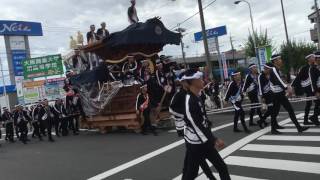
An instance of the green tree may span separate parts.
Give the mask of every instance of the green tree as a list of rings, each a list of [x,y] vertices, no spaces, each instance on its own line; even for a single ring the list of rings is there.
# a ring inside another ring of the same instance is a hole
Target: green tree
[[[256,46],[259,47],[265,46],[267,45],[271,45],[273,48],[272,43],[272,39],[268,38],[267,28],[264,32],[260,31],[258,35],[257,31],[255,31],[252,35],[251,33],[249,34],[247,42],[245,44],[245,52],[247,57],[255,57],[255,54],[254,39],[255,37],[256,42]]]
[[[294,41],[296,40],[292,40],[288,42],[290,43],[283,43],[280,48],[281,55],[284,62],[284,66],[283,71],[287,74],[289,74],[291,69],[291,68],[295,71],[293,72],[297,72],[301,66],[305,65],[306,63],[305,57],[309,54],[313,52],[317,49],[315,45],[313,43],[299,42]]]

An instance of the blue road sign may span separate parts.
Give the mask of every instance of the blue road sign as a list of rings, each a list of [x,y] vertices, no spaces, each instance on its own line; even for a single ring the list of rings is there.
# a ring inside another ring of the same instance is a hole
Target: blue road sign
[[[6,21],[0,20],[0,35],[5,35],[30,36],[41,36],[43,35],[41,23],[35,22],[16,21]]]
[[[6,93],[12,93],[16,92],[16,86],[14,85],[7,85],[6,87],[5,85],[6,91]],[[4,92],[3,86],[0,86],[0,94],[3,94]]]
[[[22,63],[27,57],[26,50],[12,50],[12,57],[14,72],[15,76],[23,76],[23,67]]]
[[[227,33],[227,31],[226,26],[222,26],[218,27],[206,30],[207,38],[211,38],[220,36],[228,34]],[[198,32],[194,34],[195,41],[199,41],[203,40],[202,32]]]

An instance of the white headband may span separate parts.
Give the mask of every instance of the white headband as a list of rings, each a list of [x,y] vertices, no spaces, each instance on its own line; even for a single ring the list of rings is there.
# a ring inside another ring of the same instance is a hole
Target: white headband
[[[264,67],[266,67],[271,69],[273,67],[267,66],[269,65],[264,64]]]
[[[305,59],[309,59],[311,57],[318,57],[314,54],[310,54],[306,56]]]
[[[185,80],[200,79],[203,77],[203,73],[199,71],[197,71],[197,72],[192,75],[193,76],[188,76],[184,75],[181,79],[181,81]]]
[[[233,76],[241,73],[239,72],[234,73],[230,74]]]
[[[279,56],[274,57],[270,60],[272,61],[275,60],[279,58],[281,58],[280,54]]]

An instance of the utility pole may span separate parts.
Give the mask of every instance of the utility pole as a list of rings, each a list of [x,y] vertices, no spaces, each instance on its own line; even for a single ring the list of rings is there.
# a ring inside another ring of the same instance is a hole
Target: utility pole
[[[202,33],[204,46],[206,57],[206,62],[207,68],[209,72],[208,71],[209,78],[212,78],[213,77],[212,72],[212,66],[210,62],[210,57],[208,45],[206,30],[205,25],[203,11],[202,4],[202,0],[198,0],[199,11],[201,24],[202,29]]]
[[[283,1],[284,0],[280,0],[281,2],[282,12],[284,24],[286,37],[287,44],[289,44],[289,39],[287,27],[286,19],[284,10]]]
[[[317,29],[317,36],[318,38],[317,37],[318,41],[318,50],[320,50],[320,19],[319,8],[318,7],[317,0],[314,0],[315,4],[316,13],[317,17],[316,19]]]
[[[233,51],[235,51],[233,43],[233,40],[231,34],[230,35],[230,42],[232,50],[231,48],[232,52],[233,58],[233,61],[235,61],[235,52]]]
[[[2,63],[1,56],[0,59],[0,69],[2,77],[3,91],[3,95],[5,99],[6,103],[6,107],[9,108],[11,107],[8,107],[8,102],[6,88],[5,81],[5,77],[4,76]]]

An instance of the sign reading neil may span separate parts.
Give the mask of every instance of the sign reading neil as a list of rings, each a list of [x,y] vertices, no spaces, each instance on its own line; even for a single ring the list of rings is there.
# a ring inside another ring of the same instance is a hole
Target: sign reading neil
[[[41,23],[34,22],[16,21],[6,21],[0,20],[0,35],[7,35],[26,36],[41,36],[43,35]]]

